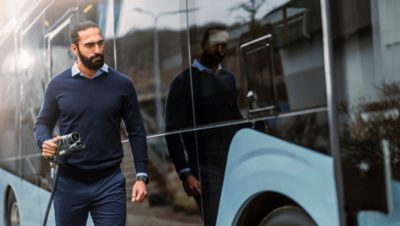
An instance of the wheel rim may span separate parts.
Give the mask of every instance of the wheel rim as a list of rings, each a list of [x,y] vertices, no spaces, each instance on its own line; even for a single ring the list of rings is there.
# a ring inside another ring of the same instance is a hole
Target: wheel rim
[[[13,202],[15,203],[12,203],[11,210],[10,214],[11,226],[19,226],[20,224],[19,210],[17,202]]]

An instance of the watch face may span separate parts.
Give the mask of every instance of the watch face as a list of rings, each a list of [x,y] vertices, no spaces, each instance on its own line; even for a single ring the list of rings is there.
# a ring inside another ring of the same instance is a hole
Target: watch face
[[[182,181],[186,180],[186,179],[190,174],[190,172],[186,172],[179,174],[179,176]]]
[[[149,182],[149,178],[145,176],[139,176],[135,178],[137,179],[136,180],[144,181],[147,185]]]

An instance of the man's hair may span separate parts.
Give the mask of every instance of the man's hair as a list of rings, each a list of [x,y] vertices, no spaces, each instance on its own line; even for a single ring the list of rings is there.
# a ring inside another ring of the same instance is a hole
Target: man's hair
[[[221,24],[216,24],[218,25],[213,25],[207,28],[204,33],[200,44],[200,45],[203,49],[205,46],[209,41],[209,39],[211,31],[215,30],[220,31],[225,31],[227,30],[226,26]]]
[[[101,31],[99,27],[95,22],[88,20],[80,22],[73,26],[73,27],[70,32],[70,38],[71,44],[74,44],[78,46],[79,42],[79,34],[77,34],[81,31],[83,31],[89,28],[97,28]]]

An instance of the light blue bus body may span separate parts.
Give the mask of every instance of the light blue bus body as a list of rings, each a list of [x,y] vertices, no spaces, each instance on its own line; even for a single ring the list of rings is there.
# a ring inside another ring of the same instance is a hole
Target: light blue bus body
[[[244,206],[256,196],[262,193],[274,192],[279,193],[291,199],[307,212],[318,225],[331,226],[339,226],[338,200],[335,182],[333,159],[330,157],[264,134],[248,129],[243,129],[236,134],[231,144],[228,158],[219,210],[217,225],[236,225],[238,219]],[[390,214],[386,214],[376,211],[361,211],[358,216],[359,226],[395,226],[400,225],[400,182],[392,181],[393,200],[394,208]]]
[[[49,192],[42,189],[34,185],[29,182],[18,177],[6,171],[1,169],[0,172],[0,195],[1,193],[0,199],[1,203],[5,203],[7,188],[12,188],[12,189],[16,195],[19,211],[21,221],[20,223],[21,225],[34,226],[42,225],[45,212],[49,198],[50,197]],[[55,225],[53,208],[52,208],[49,215],[48,224],[46,225]],[[4,213],[4,205],[1,205],[0,208],[1,212]],[[4,225],[4,221],[0,221],[0,225]]]
[[[332,158],[306,149],[279,139],[247,129],[243,129],[236,134],[231,144],[228,159],[219,211],[218,225],[235,225],[236,217],[240,215],[241,209],[247,203],[255,196],[261,193],[272,192],[276,192],[288,197],[293,200],[309,213],[318,225],[333,226],[339,225],[338,208],[336,193]]]
[[[5,199],[7,198],[7,189],[11,187],[16,196],[18,205],[20,224],[22,226],[36,226],[43,225],[43,221],[50,196],[50,192],[43,189],[6,171],[0,168],[0,203],[6,203]],[[53,206],[49,212],[47,224],[49,226],[55,226],[54,211]],[[0,205],[0,213],[5,213],[5,205]],[[87,225],[89,226],[93,225],[93,223],[90,216],[89,216]],[[0,226],[4,226],[4,221],[0,221]]]

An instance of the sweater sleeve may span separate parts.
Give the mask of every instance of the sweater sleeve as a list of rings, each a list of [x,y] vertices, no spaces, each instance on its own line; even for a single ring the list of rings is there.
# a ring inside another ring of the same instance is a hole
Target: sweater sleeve
[[[177,77],[170,85],[167,101],[166,108],[166,131],[172,131],[187,128],[193,125],[190,112],[191,102],[187,99],[190,98],[190,93],[186,93],[187,88],[184,81],[183,76],[181,77]],[[170,134],[165,137],[167,144],[170,157],[175,166],[177,172],[179,173],[190,168],[186,158],[184,146],[182,139],[181,134]]]
[[[53,130],[59,115],[59,110],[56,98],[56,92],[55,94],[56,89],[54,88],[54,84],[51,80],[47,86],[45,92],[44,99],[42,103],[41,108],[34,127],[34,135],[39,149],[41,149],[43,142],[47,140],[52,138]]]
[[[147,147],[146,134],[143,122],[141,115],[136,93],[133,85],[130,81],[128,93],[124,102],[122,115],[126,128],[134,162],[136,173],[147,173],[147,168],[148,158]]]

